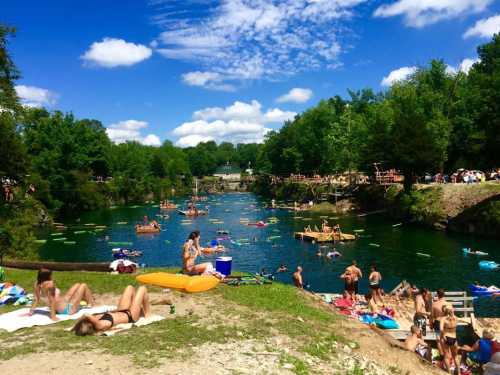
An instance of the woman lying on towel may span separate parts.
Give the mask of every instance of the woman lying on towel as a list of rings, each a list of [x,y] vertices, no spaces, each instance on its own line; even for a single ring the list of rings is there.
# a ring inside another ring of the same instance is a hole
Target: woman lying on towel
[[[85,315],[77,321],[72,330],[79,336],[85,336],[100,332],[106,331],[119,324],[134,323],[138,321],[142,312],[144,317],[148,317],[150,313],[150,306],[148,294],[146,287],[142,286],[136,289],[129,285],[125,289],[119,300],[118,305],[116,310],[102,314],[90,315]]]
[[[70,315],[76,313],[80,308],[81,301],[85,301],[90,306],[94,305],[94,298],[91,291],[85,283],[76,283],[62,296],[60,289],[56,287],[54,280],[52,278],[52,271],[47,269],[41,268],[38,273],[37,280],[34,287],[34,302],[30,310],[30,314],[33,314],[41,299],[46,299],[50,309],[50,318],[53,320],[58,320],[55,314],[65,314]]]

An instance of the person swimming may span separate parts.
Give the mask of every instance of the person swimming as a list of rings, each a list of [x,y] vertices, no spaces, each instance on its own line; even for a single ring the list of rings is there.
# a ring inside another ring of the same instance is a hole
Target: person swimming
[[[281,264],[276,271],[276,273],[279,273],[288,272],[288,269],[286,265],[285,264]]]
[[[342,256],[342,254],[334,249],[333,250],[333,251],[328,252],[326,255],[326,257],[331,258],[336,258]]]

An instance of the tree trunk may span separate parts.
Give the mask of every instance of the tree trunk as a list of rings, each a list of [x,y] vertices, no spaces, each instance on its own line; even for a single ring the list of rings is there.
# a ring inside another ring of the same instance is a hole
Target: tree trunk
[[[404,190],[406,194],[409,194],[411,192],[413,184],[413,173],[411,172],[404,172]]]

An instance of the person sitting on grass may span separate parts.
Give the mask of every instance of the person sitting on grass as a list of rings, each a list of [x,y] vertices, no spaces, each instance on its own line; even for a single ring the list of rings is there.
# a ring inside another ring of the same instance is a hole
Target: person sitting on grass
[[[190,233],[183,247],[183,252],[182,256],[183,264],[183,272],[190,275],[210,274],[214,274],[215,270],[212,263],[208,262],[199,264],[195,264],[196,258],[202,254],[204,249],[200,245],[200,240],[201,236],[199,231],[196,230]]]
[[[432,350],[422,338],[422,334],[421,329],[414,325],[411,325],[411,335],[406,338],[405,343],[405,348],[410,351],[418,354],[422,358],[432,362]]]
[[[50,310],[50,318],[55,321],[58,320],[56,314],[63,314],[70,315],[74,314],[80,309],[80,305],[82,301],[86,302],[90,306],[94,305],[95,301],[91,291],[85,283],[76,283],[69,289],[65,295],[61,295],[60,289],[56,287],[56,285],[52,277],[52,270],[42,268],[38,271],[37,280],[34,286],[34,301],[31,307],[29,314],[33,314],[40,301],[43,299],[47,300]]]
[[[483,332],[482,337],[478,340],[471,346],[466,345],[459,347],[459,351],[462,352],[462,363],[466,362],[467,357],[474,361],[474,362],[478,362],[481,366],[489,362],[493,353],[493,349],[495,336],[491,330],[485,329]]]
[[[141,286],[136,289],[129,284],[125,289],[118,302],[117,310],[101,314],[89,315],[85,315],[79,319],[72,329],[77,336],[84,336],[106,331],[119,324],[133,323],[137,322],[142,315],[147,318],[150,314],[150,305],[148,293],[145,286]]]

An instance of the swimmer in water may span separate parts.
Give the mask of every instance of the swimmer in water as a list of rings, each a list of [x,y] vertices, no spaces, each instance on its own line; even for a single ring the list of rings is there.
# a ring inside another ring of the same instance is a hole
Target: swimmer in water
[[[283,264],[281,264],[277,270],[276,272],[278,273],[287,272],[288,272],[287,266]]]

